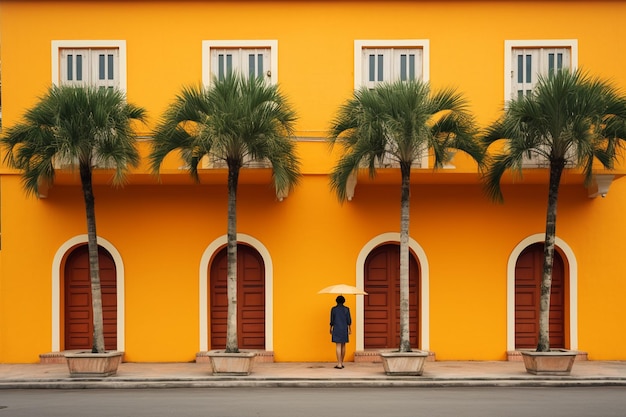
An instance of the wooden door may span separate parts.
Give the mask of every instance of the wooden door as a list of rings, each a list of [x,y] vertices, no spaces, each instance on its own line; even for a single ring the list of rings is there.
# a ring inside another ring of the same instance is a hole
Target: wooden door
[[[515,271],[515,349],[536,349],[538,342],[540,286],[543,270],[543,243],[536,243],[525,249],[518,258]],[[551,348],[561,348],[565,347],[564,264],[561,256],[555,250],[551,294],[549,327]]]
[[[93,343],[93,322],[91,289],[89,267],[89,258],[87,244],[74,249],[68,257],[65,265],[64,282],[64,307],[65,350],[91,350]],[[117,311],[116,268],[112,257],[104,248],[99,247],[99,262],[102,297],[105,350],[117,350]]]
[[[251,247],[242,244],[238,245],[237,264],[238,284],[237,295],[238,344],[240,349],[252,349],[265,350],[265,271],[263,259],[257,251]],[[210,267],[210,325],[211,349],[224,349],[226,345],[227,307],[227,249],[223,248],[215,257]]]
[[[365,277],[364,290],[369,293],[364,299],[364,349],[395,348],[399,347],[400,290],[399,263],[400,247],[396,244],[387,244],[374,249],[367,258],[365,264]],[[419,268],[415,257],[411,254],[409,258],[409,325],[411,346],[418,349],[419,309]]]

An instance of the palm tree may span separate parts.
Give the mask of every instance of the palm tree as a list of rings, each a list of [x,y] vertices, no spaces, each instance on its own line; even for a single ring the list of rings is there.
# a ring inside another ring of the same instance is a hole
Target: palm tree
[[[279,195],[285,193],[300,180],[299,161],[295,154],[295,144],[291,139],[296,118],[295,113],[279,90],[277,85],[266,84],[262,79],[253,77],[247,78],[234,73],[220,80],[214,79],[210,87],[185,87],[164,115],[154,134],[153,148],[150,157],[152,170],[157,174],[165,157],[174,150],[179,151],[193,178],[199,182],[198,168],[203,158],[207,157],[214,161],[224,161],[228,169],[227,280],[227,295],[228,301],[226,354],[239,352],[237,332],[237,190],[240,170],[250,162],[268,160],[273,169],[274,186]]]
[[[55,165],[63,164],[79,170],[86,214],[94,331],[92,353],[105,353],[97,237],[92,172],[97,167],[106,167],[114,169],[113,184],[122,184],[130,167],[138,166],[139,154],[135,146],[135,136],[131,127],[133,120],[144,121],[146,110],[127,103],[124,94],[118,90],[92,87],[52,86],[26,114],[23,121],[8,129],[0,141],[7,151],[3,159],[9,166],[22,170],[23,185],[27,194],[39,194],[40,186],[53,184],[55,176]]]
[[[548,77],[539,77],[538,85],[529,95],[510,101],[502,117],[489,127],[483,141],[487,147],[498,140],[505,140],[505,149],[493,157],[485,176],[487,193],[495,201],[503,201],[500,183],[502,175],[510,169],[521,173],[523,161],[531,155],[547,160],[549,164],[549,178],[543,266],[540,295],[539,338],[537,348],[538,353],[550,351],[549,336],[549,322],[550,298],[556,230],[557,205],[561,176],[566,166],[581,169],[587,186],[592,180],[594,161],[599,161],[604,168],[612,168],[616,158],[615,148],[624,138],[624,121],[626,117],[626,100],[607,82],[589,76],[583,72],[562,70]]]
[[[399,164],[401,177],[400,268],[400,352],[411,352],[409,333],[409,220],[410,186],[411,168],[414,162],[420,160],[429,149],[433,153],[435,167],[440,167],[451,159],[452,151],[461,150],[480,163],[483,157],[482,147],[474,138],[475,129],[473,119],[468,111],[466,101],[452,89],[447,89],[431,94],[429,85],[419,81],[384,83],[370,90],[364,87],[355,91],[352,97],[341,106],[330,130],[329,139],[331,146],[340,143],[344,152],[331,173],[331,186],[342,203],[347,198],[346,187],[350,178],[362,167],[368,167],[371,178],[375,176],[378,165],[385,160]]]

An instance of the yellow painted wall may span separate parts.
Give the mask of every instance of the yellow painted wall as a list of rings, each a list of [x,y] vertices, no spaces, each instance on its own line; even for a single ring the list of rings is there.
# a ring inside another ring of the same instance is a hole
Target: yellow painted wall
[[[299,136],[322,138],[337,108],[353,90],[353,51],[354,39],[430,39],[430,77],[434,87],[457,86],[468,98],[479,122],[484,125],[498,116],[503,103],[504,39],[579,39],[579,65],[626,88],[626,55],[623,50],[624,28],[605,24],[605,16],[626,15],[625,2],[364,1],[134,2],[40,2],[0,0],[3,126],[11,126],[50,84],[50,41],[68,39],[123,39],[127,41],[128,101],[147,108],[151,121],[138,132],[146,136],[181,86],[201,81],[201,41],[212,39],[278,39],[279,82],[300,116],[297,128]],[[240,186],[238,230],[259,240],[270,253],[273,265],[274,350],[276,361],[332,361],[335,355],[328,333],[328,313],[335,296],[316,294],[320,288],[339,282],[354,284],[356,261],[360,251],[374,236],[399,230],[399,174],[381,175],[378,181],[359,180],[354,201],[340,205],[329,190],[327,174],[335,160],[323,141],[301,140],[297,147],[303,163],[304,181],[281,203],[267,184],[254,184],[254,173]],[[539,174],[504,186],[505,204],[493,204],[484,196],[473,165],[459,155],[455,162],[464,175],[448,172],[415,174],[412,190],[410,235],[425,251],[430,269],[430,348],[439,360],[501,360],[506,358],[506,264],[511,251],[525,237],[544,231],[546,188]],[[199,265],[206,246],[226,233],[226,197],[225,176],[201,185],[193,184],[172,160],[160,185],[143,164],[124,189],[112,189],[101,179],[95,191],[98,234],[113,244],[123,259],[125,271],[125,351],[127,361],[192,361],[199,348]],[[51,270],[54,254],[65,241],[86,232],[83,204],[77,181],[66,177],[50,190],[47,200],[25,197],[16,174],[3,169],[1,178],[0,323],[0,362],[36,362],[40,353],[51,351]],[[606,199],[589,199],[576,176],[566,177],[560,197],[557,235],[573,249],[578,265],[578,347],[594,359],[625,359],[626,334],[616,331],[626,319],[622,298],[626,290],[626,268],[621,261],[626,227],[620,219],[626,203],[626,180],[615,181]],[[348,346],[348,360],[352,360],[355,347],[354,335]],[[356,315],[355,297],[348,297],[347,304]],[[149,140],[140,143],[144,154],[149,148]]]

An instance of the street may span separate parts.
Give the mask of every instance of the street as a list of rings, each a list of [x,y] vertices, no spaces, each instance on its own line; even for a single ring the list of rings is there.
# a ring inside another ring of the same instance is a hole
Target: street
[[[490,417],[525,417],[543,415],[554,417],[623,417],[626,413],[626,399],[624,387],[526,388],[492,387],[460,388],[238,388],[168,389],[0,390],[0,417],[121,417],[198,416],[221,417],[347,417],[351,416],[368,417]]]

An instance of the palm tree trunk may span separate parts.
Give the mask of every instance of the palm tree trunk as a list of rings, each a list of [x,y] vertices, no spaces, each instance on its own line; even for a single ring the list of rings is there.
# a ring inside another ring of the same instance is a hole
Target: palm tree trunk
[[[236,353],[239,351],[238,346],[237,323],[237,228],[237,196],[238,180],[240,165],[236,162],[231,162],[229,159],[228,164],[229,169],[228,174],[228,214],[227,237],[227,296],[228,300],[227,327],[226,353]]]
[[[95,353],[105,353],[105,347],[103,325],[102,297],[99,270],[99,263],[95,211],[95,201],[92,184],[92,175],[91,168],[88,163],[80,162],[80,175],[85,205],[88,235],[88,247],[90,275],[92,303],[93,325],[94,326],[92,352]]]
[[[409,326],[409,225],[410,185],[410,163],[401,162],[401,173],[402,177],[401,192],[401,211],[400,246],[400,341],[399,352],[411,352]]]
[[[546,218],[546,225],[544,251],[543,272],[540,293],[539,329],[537,351],[540,352],[546,352],[550,350],[549,331],[550,309],[550,301],[556,231],[557,205],[561,174],[564,168],[565,160],[551,162],[550,167],[548,202]]]

